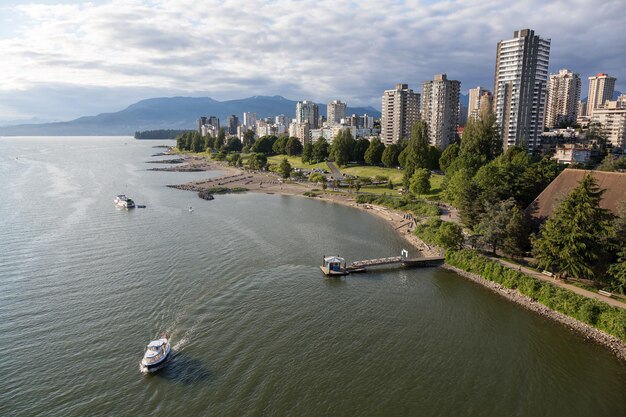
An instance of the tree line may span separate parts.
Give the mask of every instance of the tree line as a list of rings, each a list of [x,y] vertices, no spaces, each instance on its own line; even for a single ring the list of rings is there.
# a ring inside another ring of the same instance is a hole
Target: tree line
[[[175,139],[179,136],[189,132],[194,132],[190,130],[162,129],[158,129],[156,130],[136,131],[134,135],[134,139]]]

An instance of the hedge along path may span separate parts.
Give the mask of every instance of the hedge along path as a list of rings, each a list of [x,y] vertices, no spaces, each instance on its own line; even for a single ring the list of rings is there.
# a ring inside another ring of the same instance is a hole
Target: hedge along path
[[[585,336],[609,348],[621,359],[626,360],[626,310],[614,307],[596,299],[583,296],[566,289],[522,273],[517,270],[509,268],[474,251],[465,249],[458,251],[447,251],[446,256],[446,263],[460,270],[474,276],[463,275],[477,282],[479,278],[489,281],[496,285],[487,285],[492,289],[502,291],[506,297],[532,310],[561,322],[571,328],[581,332]]]

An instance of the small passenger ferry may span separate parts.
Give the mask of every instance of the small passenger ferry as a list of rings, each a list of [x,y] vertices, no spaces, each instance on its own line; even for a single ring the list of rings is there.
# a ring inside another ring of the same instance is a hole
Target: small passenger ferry
[[[117,207],[126,208],[135,208],[135,204],[133,200],[130,198],[124,195],[117,195],[115,199],[114,198],[114,202]]]
[[[171,352],[171,349],[167,334],[162,334],[160,339],[151,341],[148,345],[145,353],[140,365],[140,370],[145,373],[154,372],[161,368],[164,363],[168,358]]]
[[[323,265],[319,267],[325,275],[330,276],[339,276],[346,275],[349,273],[346,268],[346,264],[345,259],[337,256],[325,256],[323,259]]]

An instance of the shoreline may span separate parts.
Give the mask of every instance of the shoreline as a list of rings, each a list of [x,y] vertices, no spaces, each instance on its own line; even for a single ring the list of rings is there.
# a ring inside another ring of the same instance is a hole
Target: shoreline
[[[401,237],[423,256],[442,256],[444,251],[439,248],[429,246],[413,233],[412,223],[403,218],[404,213],[384,207],[370,204],[359,204],[355,202],[356,195],[348,195],[332,194],[320,190],[320,194],[313,197],[308,197],[302,194],[315,188],[319,184],[305,183],[282,183],[274,173],[265,172],[261,173],[234,168],[218,162],[204,162],[201,171],[219,170],[225,173],[225,175],[207,180],[201,180],[172,187],[190,191],[200,191],[219,184],[221,178],[228,182],[228,187],[237,186],[246,187],[250,192],[304,197],[339,204],[368,212],[384,220],[394,229],[395,233]],[[543,317],[554,321],[581,335],[586,340],[591,341],[610,350],[620,361],[626,361],[626,343],[619,339],[574,318],[556,311],[514,290],[509,289],[497,283],[488,280],[479,275],[467,272],[454,266],[444,263],[442,267],[452,271],[465,278],[488,289],[525,309],[536,313]],[[183,171],[187,166],[196,164],[192,163],[177,167],[172,167],[174,172],[177,168]],[[241,180],[231,180],[235,177],[241,177]]]

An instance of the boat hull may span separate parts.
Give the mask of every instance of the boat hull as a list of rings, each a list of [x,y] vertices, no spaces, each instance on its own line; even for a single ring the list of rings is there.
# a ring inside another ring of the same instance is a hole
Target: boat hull
[[[152,373],[157,371],[163,367],[169,358],[171,354],[171,349],[168,344],[167,350],[164,356],[158,360],[151,362],[147,362],[144,358],[140,364],[140,370],[144,373]]]

